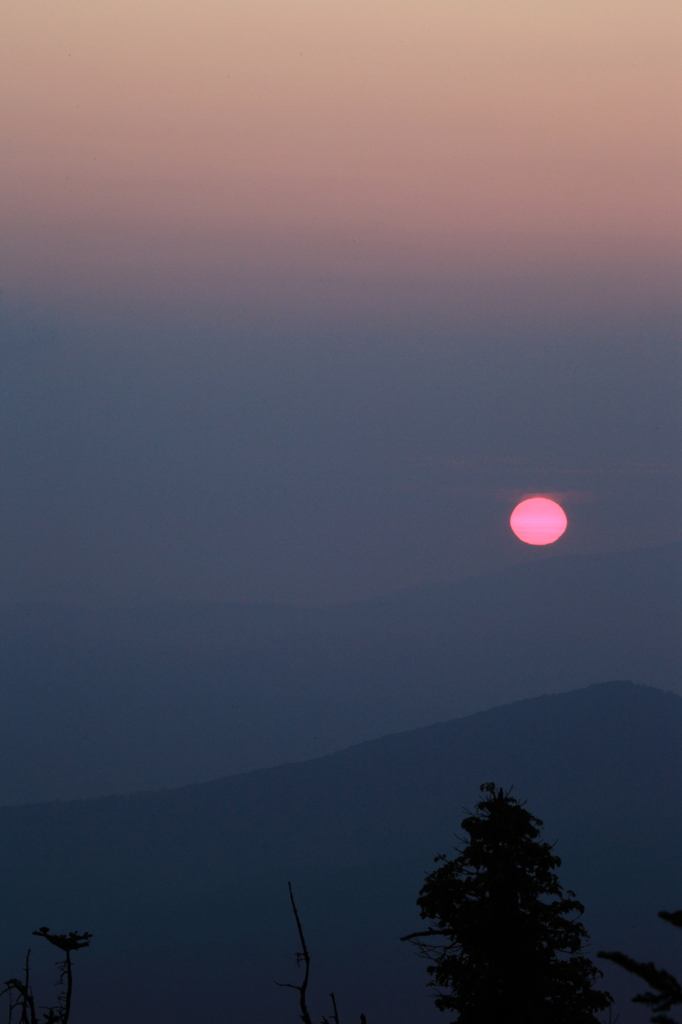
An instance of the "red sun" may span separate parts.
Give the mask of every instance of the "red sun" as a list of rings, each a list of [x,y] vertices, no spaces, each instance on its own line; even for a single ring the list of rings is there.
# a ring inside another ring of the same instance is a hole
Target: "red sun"
[[[510,518],[511,529],[520,540],[528,544],[537,545],[545,545],[555,542],[565,531],[567,527],[567,518],[565,512],[559,504],[551,499],[540,497],[535,497],[524,500],[515,507]]]

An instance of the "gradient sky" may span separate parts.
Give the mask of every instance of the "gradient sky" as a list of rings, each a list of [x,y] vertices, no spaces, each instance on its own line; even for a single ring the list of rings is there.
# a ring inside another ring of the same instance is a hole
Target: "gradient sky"
[[[419,0],[267,0],[65,0],[36,3],[6,0],[2,12],[3,339],[0,516],[0,599],[94,601],[161,599],[339,601],[564,552],[638,546],[679,538],[680,49],[682,21],[677,0]],[[506,521],[515,501],[535,492],[556,496],[569,512],[569,530],[554,549],[528,551],[511,536]]]

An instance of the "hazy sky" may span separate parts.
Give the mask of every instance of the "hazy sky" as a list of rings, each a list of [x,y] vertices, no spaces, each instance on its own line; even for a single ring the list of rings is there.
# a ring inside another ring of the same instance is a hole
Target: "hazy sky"
[[[136,601],[149,599],[339,601],[565,552],[631,547],[679,538],[680,368],[679,350],[680,106],[682,19],[677,0],[234,0],[4,1],[1,18],[3,176],[0,522],[0,600]],[[547,551],[523,547],[506,523],[515,501],[533,492],[558,496],[570,516],[567,535]]]

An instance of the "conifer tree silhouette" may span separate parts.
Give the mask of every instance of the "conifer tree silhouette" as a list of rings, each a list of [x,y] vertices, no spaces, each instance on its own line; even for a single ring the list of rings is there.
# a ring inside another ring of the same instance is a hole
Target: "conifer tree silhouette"
[[[428,986],[436,990],[435,1006],[444,1011],[456,1011],[458,1024],[597,1024],[596,1013],[612,1005],[612,996],[593,987],[602,974],[584,953],[588,934],[578,918],[585,910],[572,891],[563,891],[554,869],[562,863],[548,843],[539,840],[542,823],[508,792],[488,782],[481,787],[483,797],[461,826],[468,838],[453,860],[441,854],[435,861],[441,865],[427,876],[417,901],[422,918],[434,922],[428,929],[402,937],[416,945],[419,954],[430,960]]]
[[[677,1024],[668,1014],[672,1007],[682,1004],[682,986],[675,977],[665,970],[656,968],[653,962],[638,962],[622,953],[599,951],[598,956],[613,962],[644,980],[649,986],[649,990],[634,997],[632,1001],[650,1007],[653,1012],[651,1019],[652,1024]],[[682,929],[682,909],[674,912],[660,911],[658,917]]]

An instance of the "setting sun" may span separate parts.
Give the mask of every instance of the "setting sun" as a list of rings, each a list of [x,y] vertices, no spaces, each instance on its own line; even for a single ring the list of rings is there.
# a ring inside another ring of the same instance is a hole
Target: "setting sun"
[[[510,526],[515,535],[525,543],[535,545],[544,545],[552,543],[562,536],[567,527],[567,518],[565,512],[558,503],[550,499],[541,497],[535,497],[524,500],[515,507],[510,518]]]

